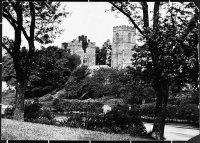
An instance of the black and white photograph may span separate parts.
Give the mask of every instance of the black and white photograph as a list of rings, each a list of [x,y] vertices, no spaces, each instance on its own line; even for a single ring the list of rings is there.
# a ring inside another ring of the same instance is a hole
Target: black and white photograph
[[[200,66],[200,29],[200,6],[198,0],[194,2],[154,1],[106,1],[102,2],[80,1],[27,1],[7,0],[2,2],[2,49],[1,118],[1,141],[8,143],[35,142],[54,143],[58,142],[75,143],[153,143],[157,142],[172,143],[200,143],[200,80]]]

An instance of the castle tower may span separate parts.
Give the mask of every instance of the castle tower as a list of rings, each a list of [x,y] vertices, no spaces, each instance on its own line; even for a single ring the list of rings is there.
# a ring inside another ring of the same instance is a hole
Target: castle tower
[[[133,27],[131,27],[123,25],[124,26],[119,26],[113,27],[113,36],[112,53],[111,66],[112,68],[123,69],[128,66],[132,64],[131,60],[133,53],[133,51],[131,50],[136,43],[136,29]]]
[[[81,35],[83,36],[79,36],[78,39],[68,43],[64,43],[63,42],[62,47],[68,48],[66,49],[70,49],[71,53],[72,54],[76,54],[80,56],[81,61],[81,65],[94,66],[96,62],[95,51],[96,51],[95,47],[95,42],[90,42],[89,38],[87,41],[87,36]]]

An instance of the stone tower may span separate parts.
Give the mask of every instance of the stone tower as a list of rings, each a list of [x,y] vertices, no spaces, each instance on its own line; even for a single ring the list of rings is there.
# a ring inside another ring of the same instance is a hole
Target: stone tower
[[[95,42],[90,42],[89,38],[87,41],[87,36],[81,35],[83,36],[79,36],[78,39],[68,43],[62,43],[62,48],[65,48],[70,49],[71,54],[76,54],[80,56],[81,61],[81,65],[92,66],[94,66],[96,62],[95,49],[96,45],[95,47]]]
[[[113,36],[112,53],[111,66],[112,68],[123,69],[128,66],[131,65],[131,60],[133,53],[133,51],[131,50],[136,43],[136,29],[133,27],[131,27],[123,25],[124,26],[119,26],[113,27]]]

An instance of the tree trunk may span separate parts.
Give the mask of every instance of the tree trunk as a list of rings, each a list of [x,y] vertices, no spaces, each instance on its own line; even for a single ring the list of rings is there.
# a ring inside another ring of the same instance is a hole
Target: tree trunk
[[[29,56],[31,59],[31,55],[32,57],[35,50],[34,40],[32,39],[31,38],[28,42],[29,46]]]
[[[16,72],[16,81],[17,79],[16,86],[16,90],[15,107],[14,116],[14,120],[23,121],[24,121],[24,98],[27,82],[26,77],[27,77],[23,71],[22,67],[20,66],[22,66],[19,61],[15,60],[14,61],[14,65]]]
[[[164,140],[164,134],[165,122],[165,118],[167,102],[169,94],[168,92],[169,90],[169,86],[167,80],[163,78],[159,78],[162,80],[156,82],[153,87],[156,93],[157,98],[156,105],[156,109],[154,119],[154,123],[152,133],[152,135],[155,139],[160,140]]]
[[[17,80],[16,89],[16,100],[14,114],[14,120],[23,121],[24,121],[24,101],[25,87],[24,83],[22,83],[18,81]]]

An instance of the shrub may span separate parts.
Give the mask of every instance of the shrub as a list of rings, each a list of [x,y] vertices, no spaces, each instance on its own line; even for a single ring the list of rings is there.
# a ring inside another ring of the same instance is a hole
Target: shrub
[[[53,102],[53,108],[54,108],[56,112],[60,112],[63,113],[64,112],[63,107],[64,109],[63,105],[63,101],[60,99],[55,99]]]
[[[166,112],[166,119],[171,119],[176,121],[177,119],[180,120],[185,121],[196,124],[197,122],[198,124],[199,116],[199,112],[198,108],[196,104],[181,104],[180,106],[174,105],[167,105]],[[154,116],[155,106],[154,104],[145,104],[147,105],[142,105],[141,108],[141,115],[143,116],[152,117]]]
[[[91,113],[98,114],[103,112],[102,108],[103,104],[99,102],[95,102],[76,100],[69,100],[55,99],[53,102],[53,107],[56,111],[57,112],[66,112],[75,111]]]
[[[175,119],[176,121],[177,117],[177,113],[178,107],[177,105],[167,105],[166,114],[166,118],[171,119]]]
[[[42,110],[42,104],[39,103],[38,99],[35,99],[34,102],[28,101],[29,102],[25,102],[24,111],[24,117],[26,121],[36,119],[40,117],[46,118],[49,119],[53,119],[54,117],[50,110],[45,110],[47,109]],[[15,105],[16,104],[12,103],[8,106],[9,107],[5,109],[5,115],[3,115],[7,118],[13,118],[14,115]]]
[[[4,116],[3,117],[7,118],[12,119],[14,115],[15,105],[12,101],[7,108],[5,110]]]
[[[27,119],[35,119],[39,117],[40,115],[41,110],[42,106],[39,102],[38,98],[37,100],[36,98],[32,104],[31,102],[25,103],[24,114],[24,118]]]
[[[40,116],[39,114],[40,118],[45,118],[49,120],[51,120],[55,117],[50,110],[44,109],[40,112]]]
[[[199,117],[199,112],[198,108],[196,104],[191,104],[185,105],[181,104],[178,109],[177,115],[177,119],[182,120],[186,120],[193,123],[198,123]]]
[[[36,118],[38,119],[28,119],[27,121],[35,123],[45,124],[50,125],[57,125],[57,121],[54,119],[40,118]]]
[[[141,112],[140,112],[142,116],[154,117],[155,108],[155,104],[149,103],[150,104],[141,105],[141,109],[140,107]]]

